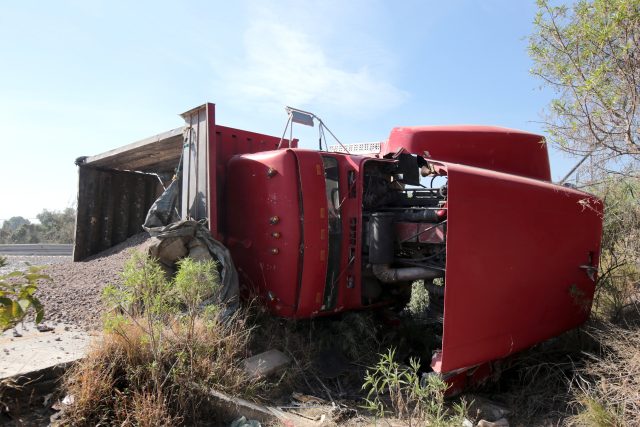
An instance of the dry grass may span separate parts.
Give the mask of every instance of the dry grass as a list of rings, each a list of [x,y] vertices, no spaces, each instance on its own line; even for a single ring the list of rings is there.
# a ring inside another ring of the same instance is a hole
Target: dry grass
[[[583,369],[579,370],[573,382],[575,397],[573,404],[578,413],[567,421],[569,425],[592,426],[615,426],[640,425],[640,329],[636,328],[627,329],[616,325],[608,324],[590,332],[601,345],[600,352],[589,355],[589,359]]]
[[[140,427],[167,427],[174,426],[182,422],[182,418],[180,417],[169,415],[170,410],[164,397],[149,393],[138,393],[133,396],[129,411],[125,411],[128,417],[135,421],[135,424]]]
[[[201,283],[189,288],[192,282],[210,282],[214,276],[200,273],[199,266],[186,264],[184,273],[176,276],[177,283],[168,283],[155,261],[137,254],[126,267],[123,288],[106,290],[106,300],[123,313],[107,318],[105,335],[84,360],[72,369],[66,380],[67,392],[76,398],[66,414],[67,423],[74,425],[112,424],[131,425],[195,424],[201,419],[216,419],[206,401],[208,388],[247,398],[290,401],[292,391],[319,397],[338,404],[357,406],[361,404],[361,389],[366,368],[376,361],[377,355],[392,343],[396,344],[401,332],[394,327],[386,329],[380,327],[381,320],[371,313],[348,313],[340,317],[297,321],[274,318],[257,305],[251,305],[225,321],[220,320],[221,307],[213,306],[201,310],[199,301],[208,295]],[[242,359],[273,348],[281,350],[294,361],[279,377],[272,377],[269,382],[250,379],[241,368]]]
[[[590,189],[603,199],[605,206],[598,279],[593,309],[594,315],[619,321],[623,320],[625,308],[635,303],[640,292],[640,265],[638,261],[640,256],[640,206],[638,195],[640,191],[640,179],[629,178],[620,180],[608,180]]]
[[[639,326],[592,322],[582,329],[571,331],[521,354],[513,360],[512,366],[504,372],[501,382],[492,389],[485,389],[486,397],[505,402],[513,413],[509,420],[516,424],[527,425],[606,426],[623,426],[640,425],[640,330]]]
[[[99,422],[116,423],[120,425],[176,425],[182,420],[191,424],[196,423],[206,406],[200,404],[207,398],[203,391],[210,387],[229,393],[254,394],[258,384],[246,376],[239,363],[245,357],[250,333],[241,314],[236,314],[234,319],[223,322],[206,322],[200,319],[196,322],[191,337],[187,338],[183,320],[175,318],[158,333],[159,347],[154,349],[143,319],[128,322],[105,334],[102,340],[96,343],[86,358],[73,368],[67,376],[66,389],[76,400],[67,412],[67,420],[74,425],[92,425]]]
[[[580,366],[584,357],[582,350],[594,346],[593,341],[580,330],[573,330],[517,355],[510,360],[498,383],[486,387],[483,391],[484,397],[506,403],[512,412],[510,420],[522,425],[559,425],[567,417],[571,399],[570,384],[576,366]]]

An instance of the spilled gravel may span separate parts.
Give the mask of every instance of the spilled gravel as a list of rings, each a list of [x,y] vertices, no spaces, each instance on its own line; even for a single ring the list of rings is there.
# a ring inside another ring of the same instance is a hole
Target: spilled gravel
[[[36,295],[44,305],[45,311],[45,322],[72,324],[87,330],[96,329],[100,327],[101,316],[104,310],[101,299],[102,291],[107,285],[121,283],[121,274],[124,264],[130,257],[132,251],[139,250],[145,250],[150,236],[145,232],[132,236],[127,240],[101,253],[92,256],[81,262],[73,262],[68,260],[46,266],[44,273],[49,275],[53,280],[41,283]]]

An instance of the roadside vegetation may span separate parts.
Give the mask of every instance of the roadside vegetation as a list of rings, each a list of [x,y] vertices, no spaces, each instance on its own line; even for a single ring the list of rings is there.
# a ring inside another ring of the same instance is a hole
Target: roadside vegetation
[[[375,366],[367,370],[364,383],[362,387],[367,393],[364,407],[378,417],[384,417],[388,415],[407,422],[409,426],[462,426],[467,416],[468,409],[465,400],[449,405],[445,403],[445,393],[448,385],[437,375],[421,374],[421,364],[419,359],[409,358],[409,366],[402,365],[396,360],[395,349],[389,349],[387,353],[380,355],[380,359]]]
[[[538,12],[529,41],[529,53],[535,64],[531,72],[556,94],[543,119],[549,142],[559,149],[574,156],[578,166],[572,175],[565,177],[566,182],[599,196],[605,203],[603,236],[596,292],[590,322],[580,330],[570,332],[525,354],[512,371],[512,392],[507,398],[525,425],[552,419],[554,424],[582,426],[623,426],[640,424],[640,379],[640,175],[640,72],[640,0],[579,0],[571,4],[542,0],[537,0]]]
[[[42,267],[30,266],[27,271],[15,271],[4,275],[0,275],[0,332],[13,328],[21,322],[33,311],[35,323],[40,323],[44,316],[44,308],[40,301],[34,294],[38,287],[38,281],[43,280],[50,280],[49,276],[41,273]],[[0,257],[0,266],[2,266],[4,261],[3,257]]]
[[[150,426],[192,425],[201,420],[215,421],[215,415],[205,403],[210,388],[233,394],[252,395],[258,385],[257,381],[248,377],[239,365],[246,354],[251,332],[245,312],[241,310],[226,318],[222,318],[223,308],[217,305],[201,305],[214,292],[219,280],[214,262],[200,262],[184,259],[174,280],[168,280],[158,263],[146,255],[137,252],[125,266],[123,286],[106,288],[104,296],[105,301],[113,310],[105,319],[105,331],[102,339],[97,342],[86,358],[73,367],[66,379],[66,388],[75,401],[65,413],[66,421],[72,425],[91,425],[106,424]]]
[[[67,208],[62,211],[50,211],[45,209],[36,216],[39,223],[34,223],[20,216],[13,217],[5,220],[0,228],[0,244],[50,243],[73,243],[75,228],[76,209],[72,208]]]

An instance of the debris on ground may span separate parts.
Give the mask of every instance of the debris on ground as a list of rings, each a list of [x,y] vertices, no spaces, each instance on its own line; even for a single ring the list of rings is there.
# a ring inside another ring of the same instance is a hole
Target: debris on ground
[[[259,421],[255,420],[248,420],[246,417],[242,416],[232,422],[230,427],[261,427],[261,423]]]
[[[503,418],[500,419],[493,422],[484,420],[479,421],[477,425],[477,427],[509,427],[509,423],[507,419]]]
[[[54,331],[54,328],[46,324],[43,323],[36,325],[36,329],[41,333]]]
[[[251,378],[262,378],[270,375],[282,369],[291,363],[291,359],[279,350],[272,349],[248,358],[243,361],[244,370]]]
[[[511,412],[506,407],[496,402],[480,396],[470,394],[465,397],[470,403],[468,409],[468,413],[472,416],[489,422],[493,422],[506,417]]]

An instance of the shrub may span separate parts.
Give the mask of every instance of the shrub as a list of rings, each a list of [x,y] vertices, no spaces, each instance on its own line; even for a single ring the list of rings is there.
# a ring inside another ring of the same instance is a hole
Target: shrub
[[[444,398],[447,387],[446,383],[438,376],[433,374],[427,374],[419,375],[420,362],[416,359],[410,359],[409,366],[402,366],[395,359],[395,349],[389,349],[386,354],[381,354],[378,363],[367,371],[364,383],[362,387],[367,393],[365,408],[371,410],[378,416],[383,417],[389,414],[405,420],[411,425],[426,425],[430,426],[461,425],[464,420],[467,406],[463,403],[454,405],[454,413],[450,414],[445,405]]]
[[[605,203],[603,232],[601,248],[600,269],[594,305],[594,313],[616,320],[620,319],[623,309],[632,303],[632,296],[638,292],[638,285],[640,281],[640,266],[638,262],[640,255],[640,180],[633,178],[618,180],[610,180],[593,187],[592,191],[602,197]]]
[[[247,326],[245,313],[238,312],[223,321],[218,315],[219,307],[202,307],[202,303],[218,288],[218,276],[214,263],[183,260],[174,281],[168,281],[157,262],[146,255],[136,253],[126,265],[123,272],[124,282],[121,287],[108,287],[105,291],[105,300],[120,313],[112,314],[105,319],[105,331],[103,339],[97,342],[86,358],[72,369],[66,379],[66,385],[75,400],[67,415],[67,421],[71,424],[93,425],[103,423],[125,425],[161,425],[194,424],[207,415],[207,405],[200,404],[207,398],[207,390],[212,387],[228,393],[252,392],[258,383],[245,374],[239,363],[246,356],[247,346],[251,331]]]
[[[407,309],[411,316],[415,318],[422,318],[426,316],[428,312],[429,302],[429,294],[424,284],[424,281],[420,280],[421,281],[415,281],[412,285],[411,297],[409,302],[407,305]]]
[[[44,315],[44,308],[34,294],[38,287],[38,280],[50,280],[50,277],[41,273],[42,267],[30,266],[27,271],[17,271],[4,275],[0,276],[0,331],[4,331],[16,326],[19,323],[28,315],[32,309],[35,313],[35,322],[40,324]]]

